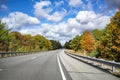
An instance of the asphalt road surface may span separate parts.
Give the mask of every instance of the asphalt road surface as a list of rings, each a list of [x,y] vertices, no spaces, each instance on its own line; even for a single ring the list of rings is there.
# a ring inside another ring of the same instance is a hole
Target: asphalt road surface
[[[65,70],[61,72],[60,67],[60,65],[63,70],[63,68],[60,62],[59,58],[57,54],[61,52],[61,50],[54,50],[56,51],[41,52],[43,53],[36,54],[32,54],[28,55],[20,56],[5,58],[0,59],[0,80],[61,80],[66,79],[67,80],[65,76],[63,75],[66,75],[61,73],[64,73],[65,71]],[[65,79],[63,78],[65,77]]]
[[[37,54],[33,54],[21,56],[11,57],[5,58],[1,58],[0,61],[0,80],[120,80],[120,78],[118,78],[110,74],[104,72],[84,63],[72,58],[69,56],[65,54],[63,49],[59,50],[56,50],[52,51],[42,52]]]

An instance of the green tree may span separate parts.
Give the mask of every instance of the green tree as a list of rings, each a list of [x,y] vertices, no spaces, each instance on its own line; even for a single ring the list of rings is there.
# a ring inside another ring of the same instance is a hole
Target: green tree
[[[69,41],[64,44],[64,48],[69,49],[71,49],[70,44],[71,40]]]
[[[78,51],[76,50],[80,49],[80,36],[78,34],[76,37],[71,40],[70,45],[71,49],[73,49],[74,51]]]
[[[62,47],[59,41],[51,40],[50,40],[52,44],[53,50],[62,48]]]
[[[10,33],[11,35],[10,45],[10,49],[13,51],[19,51],[18,48],[19,50],[22,46],[22,39],[23,37],[21,33],[14,31]],[[22,50],[24,51],[23,48]]]
[[[101,30],[96,29],[92,31],[92,33],[94,37],[96,42],[95,45],[95,49],[91,52],[89,56],[96,57],[98,57],[99,53],[98,51],[98,47],[101,43],[102,37],[103,39],[103,34],[105,30],[103,30],[105,29]]]
[[[49,40],[44,37],[40,35],[36,35],[35,37],[34,35],[35,41],[35,49],[38,50],[51,50],[52,49],[52,45],[50,41],[51,40]]]
[[[9,51],[9,42],[10,38],[9,40],[10,36],[9,38],[10,34],[9,36],[9,31],[6,27],[4,22],[3,24],[0,20],[0,51]]]
[[[94,37],[96,40],[97,41],[101,41],[103,36],[104,30],[100,30],[96,29],[92,31],[92,33]]]

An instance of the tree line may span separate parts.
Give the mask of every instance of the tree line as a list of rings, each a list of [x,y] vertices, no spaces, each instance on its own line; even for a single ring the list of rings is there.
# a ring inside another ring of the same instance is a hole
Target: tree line
[[[96,29],[92,31],[87,30],[85,31],[84,32],[82,35],[78,35],[68,42],[65,43],[64,47],[68,49],[71,49],[75,51],[81,52],[83,56],[84,55],[90,56],[92,57],[103,58],[107,60],[112,60],[119,61],[120,63],[120,10],[118,10],[114,16],[110,19],[110,23],[107,25],[105,29],[101,30]]]
[[[22,35],[22,34],[16,31],[11,31],[8,29],[7,28],[5,25],[5,23],[2,23],[0,20],[0,52],[7,51],[5,52],[12,51],[20,51],[24,52],[35,51],[42,51],[53,50],[58,49],[62,47],[60,43],[60,42],[52,40],[48,40],[48,39],[41,35],[38,35],[32,36],[29,34]]]

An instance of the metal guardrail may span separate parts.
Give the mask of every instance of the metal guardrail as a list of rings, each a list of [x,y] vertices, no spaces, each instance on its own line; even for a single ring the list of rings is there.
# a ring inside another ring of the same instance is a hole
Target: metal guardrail
[[[70,53],[65,51],[65,53],[71,56],[74,56],[85,59],[88,61],[89,61],[89,60],[93,62],[93,65],[95,61],[96,62],[100,63],[100,64],[102,68],[104,64],[107,65],[111,66],[112,68],[112,72],[116,72],[116,68],[120,68],[120,63],[114,62],[115,61],[110,61],[102,59],[94,58],[90,57],[82,56],[78,54],[76,54]]]
[[[0,52],[0,58],[8,57],[15,56],[25,55],[29,52]]]
[[[25,55],[30,54],[41,52],[45,52],[43,51],[31,51],[27,52],[0,52],[0,58],[8,57],[17,56]]]

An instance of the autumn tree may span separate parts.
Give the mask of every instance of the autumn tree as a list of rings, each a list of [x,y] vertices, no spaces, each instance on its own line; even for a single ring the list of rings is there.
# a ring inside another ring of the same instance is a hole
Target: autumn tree
[[[112,17],[110,23],[110,25],[109,23],[105,30],[103,40],[102,38],[102,42],[100,46],[99,47],[99,53],[100,51],[99,57],[101,57],[105,59],[115,60],[116,61],[120,61],[120,10],[115,14],[116,15]]]
[[[33,37],[29,34],[24,34],[26,35],[22,35],[21,38],[21,44],[22,44],[21,48],[19,48],[18,52],[19,50],[22,51],[20,50],[25,51],[31,51],[31,45],[32,47],[31,42],[31,37]]]
[[[38,43],[36,39],[35,40],[35,36],[32,36],[31,39],[31,44],[30,42],[31,46],[31,51],[35,51],[36,50],[36,46]]]
[[[44,46],[45,44],[43,51],[44,49],[47,50],[52,50],[53,48],[51,41],[45,38],[43,39],[45,39],[45,43]]]
[[[20,51],[17,49],[20,49],[22,45],[22,36],[23,38],[22,34],[16,31],[14,31],[10,33],[11,35],[10,45],[10,49],[13,51]]]
[[[50,41],[51,40],[46,39],[45,37],[40,35],[36,35],[35,37],[34,35],[35,41],[35,50],[51,50],[52,49],[52,45]]]
[[[90,52],[89,53],[93,51],[95,48],[95,40],[92,34],[87,30],[86,30],[81,37],[80,44],[81,44],[81,48],[86,52]]]

